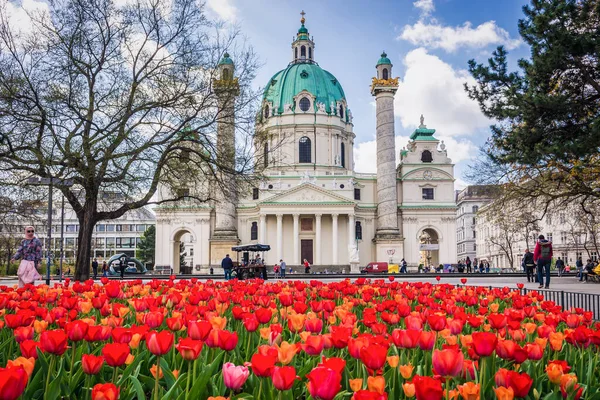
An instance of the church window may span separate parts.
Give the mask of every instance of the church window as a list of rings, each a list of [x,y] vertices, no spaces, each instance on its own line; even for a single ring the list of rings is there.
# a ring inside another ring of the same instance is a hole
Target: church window
[[[308,137],[304,136],[299,141],[299,162],[302,163],[311,163],[311,141]]]
[[[264,161],[263,159],[264,164],[264,168],[267,168],[268,166],[269,160],[268,156],[269,154],[268,143],[265,143],[264,146],[263,153]]]
[[[362,226],[360,221],[356,221],[355,224],[355,239],[358,240],[362,240]]]
[[[252,222],[251,229],[251,236],[250,240],[258,240],[258,227],[257,222]]]
[[[299,106],[302,111],[305,112],[309,110],[310,106],[310,100],[306,97],[302,97],[299,102]]]
[[[265,106],[264,113],[264,117],[267,118],[268,118],[270,113],[269,114],[270,109],[269,111],[269,106],[267,106],[269,105]]]
[[[296,46],[295,51],[295,59],[299,58],[298,57],[298,49]]]
[[[355,188],[354,191],[354,200],[361,200],[361,189],[359,188]]]
[[[475,213],[479,212],[478,211],[478,206],[473,206],[472,208],[472,212]]]
[[[229,70],[228,68],[224,68],[222,72],[222,79],[225,80],[229,80],[230,78]]]
[[[340,148],[341,153],[341,157],[340,158],[341,162],[341,166],[344,167],[345,167],[345,143],[342,142],[341,145],[341,150]]]
[[[268,187],[268,189],[273,189],[273,185],[271,184],[269,184]]]
[[[253,188],[252,191],[252,196],[253,200],[255,200],[259,199],[259,189],[257,188]]]
[[[422,153],[421,160],[422,162],[427,163],[431,163],[433,160],[431,152],[428,150],[424,150]]]
[[[422,196],[423,200],[433,200],[434,198],[434,189],[432,188],[422,188]]]
[[[383,68],[382,72],[382,76],[384,80],[387,80],[388,78],[388,70],[387,68]]]
[[[306,48],[305,46],[301,46],[301,58],[304,59],[306,58]]]
[[[343,105],[340,105],[339,110],[340,118],[344,119],[342,118],[344,118],[344,112]]]
[[[312,59],[312,49],[310,46],[308,49],[309,59]]]

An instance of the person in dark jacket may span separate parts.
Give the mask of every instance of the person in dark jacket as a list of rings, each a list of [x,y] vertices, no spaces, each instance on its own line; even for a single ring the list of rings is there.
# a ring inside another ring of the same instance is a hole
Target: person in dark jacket
[[[588,259],[587,263],[583,272],[584,279],[584,283],[588,281],[588,276],[591,275],[595,275],[594,271],[593,271],[595,267],[595,263],[590,259]]]
[[[580,282],[583,280],[583,264],[582,259],[583,258],[579,257],[576,262],[577,276],[578,277]]]
[[[221,266],[224,270],[224,272],[225,280],[229,280],[232,278],[231,275],[233,267],[233,262],[232,260],[227,253],[225,257],[222,261]]]
[[[545,288],[548,289],[550,281],[550,268],[553,254],[552,249],[552,243],[545,239],[544,235],[539,235],[534,251],[534,262],[536,263],[538,271],[537,272],[539,284],[539,288],[544,288],[544,281],[543,279],[544,273],[546,278]]]
[[[472,263],[469,257],[467,256],[465,263],[466,267],[466,272],[468,273],[472,273]]]
[[[535,265],[533,257],[533,253],[530,252],[527,248],[523,257],[522,264],[524,268],[527,275],[527,278],[528,282],[534,282],[535,280]]]
[[[99,266],[98,262],[96,258],[94,258],[92,264],[93,275],[93,279],[97,279],[98,267]]]
[[[558,275],[560,278],[563,274],[563,273],[565,266],[564,262],[559,256],[556,261],[555,265],[558,271]]]
[[[123,279],[124,279],[124,273],[126,269],[128,264],[128,260],[126,255],[124,255],[119,258],[120,262],[119,264],[120,274],[120,278]]]

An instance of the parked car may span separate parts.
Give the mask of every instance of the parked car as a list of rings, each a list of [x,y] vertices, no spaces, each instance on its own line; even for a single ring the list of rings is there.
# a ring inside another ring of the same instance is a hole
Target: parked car
[[[379,273],[383,274],[392,273],[399,273],[399,265],[395,264],[389,264],[386,262],[371,262],[365,267],[361,268],[361,273]]]

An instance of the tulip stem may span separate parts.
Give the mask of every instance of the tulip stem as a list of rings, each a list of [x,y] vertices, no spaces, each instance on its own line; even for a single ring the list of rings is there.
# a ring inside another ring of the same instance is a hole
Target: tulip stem
[[[117,372],[118,367],[115,366],[113,372],[113,376],[112,381],[115,385],[116,384]]]
[[[259,390],[258,394],[257,399],[261,399],[262,387],[263,379],[261,378],[259,378]]]
[[[160,356],[157,356],[157,369],[155,377],[154,394],[154,400],[158,400],[159,398],[158,392],[159,384],[159,380],[160,372],[159,374],[160,362]]]
[[[44,394],[44,400],[48,399],[49,387],[49,386],[56,360],[56,357],[52,355],[51,358],[47,376]]]
[[[13,342],[16,340],[13,338],[9,338],[10,343],[9,348],[9,350],[7,354],[6,353],[7,358],[6,356],[5,364],[9,361],[7,360],[11,360],[13,355]]]
[[[76,346],[76,342],[73,342],[71,358],[70,371],[70,375],[72,378],[73,374],[73,371],[75,359]]]
[[[191,364],[192,364],[189,360],[188,363],[188,376],[186,382],[186,391],[185,400],[187,400],[189,396],[191,379],[190,372],[191,374]]]

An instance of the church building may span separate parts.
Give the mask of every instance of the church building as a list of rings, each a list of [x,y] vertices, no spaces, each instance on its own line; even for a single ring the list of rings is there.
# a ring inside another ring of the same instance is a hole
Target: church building
[[[263,156],[265,179],[241,198],[229,197],[203,207],[190,207],[184,204],[156,209],[156,265],[170,266],[179,273],[180,241],[186,236],[193,259],[192,273],[204,273],[211,267],[220,266],[221,259],[236,245],[258,243],[271,245],[271,251],[265,253],[265,262],[270,266],[283,259],[289,267],[300,266],[305,258],[314,270],[350,271],[374,261],[398,263],[404,258],[410,267],[456,263],[455,203],[453,165],[443,142],[434,137],[435,129],[426,128],[423,115],[406,148],[395,151],[394,96],[398,89],[398,78],[393,78],[391,61],[384,52],[375,64],[376,74],[371,83],[371,95],[375,98],[376,108],[377,174],[355,173],[353,162],[355,136],[350,102],[337,78],[318,64],[315,46],[302,17],[301,24],[291,48],[291,63],[267,81],[255,128],[264,140],[256,142],[257,152]],[[234,61],[226,54],[219,64],[222,79],[235,79]],[[228,126],[218,126],[218,132],[224,144],[234,141],[233,129]]]

